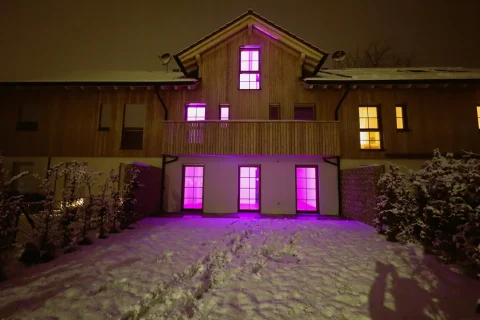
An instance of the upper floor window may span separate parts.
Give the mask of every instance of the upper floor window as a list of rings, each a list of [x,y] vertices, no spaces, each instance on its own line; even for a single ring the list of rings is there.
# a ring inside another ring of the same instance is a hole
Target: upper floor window
[[[360,106],[359,109],[360,135],[360,145],[361,149],[381,149],[381,134],[379,122],[378,110],[378,106]]]
[[[478,106],[477,107],[477,115],[478,127],[480,130],[480,105]]]
[[[280,120],[280,105],[278,104],[270,104],[269,107],[269,120]]]
[[[407,121],[406,110],[405,106],[401,105],[397,105],[395,108],[396,116],[396,126],[397,130],[407,130],[408,126],[407,125]]]
[[[112,119],[112,105],[110,104],[101,104],[100,107],[99,119],[99,123],[98,130],[101,131],[106,131],[110,130]]]
[[[20,131],[38,131],[39,108],[37,106],[28,104],[24,104],[19,106],[19,112],[17,124],[16,129]]]
[[[139,150],[143,149],[143,137],[145,122],[145,118],[146,106],[143,104],[125,104],[124,109],[121,145],[121,149],[134,149]]]
[[[260,89],[260,46],[247,45],[240,48],[240,65],[239,84],[239,88],[243,90],[256,90]]]
[[[229,112],[230,106],[226,104],[222,104],[221,106],[220,104],[220,120],[229,120],[230,117],[228,116],[230,115]]]

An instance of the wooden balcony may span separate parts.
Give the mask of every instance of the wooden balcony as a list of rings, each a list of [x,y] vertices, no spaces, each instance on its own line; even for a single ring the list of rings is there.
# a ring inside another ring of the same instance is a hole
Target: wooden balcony
[[[241,120],[217,121],[165,121],[163,128],[164,145],[164,154],[177,155],[285,155],[331,156],[340,155],[340,130],[338,121],[265,121]]]

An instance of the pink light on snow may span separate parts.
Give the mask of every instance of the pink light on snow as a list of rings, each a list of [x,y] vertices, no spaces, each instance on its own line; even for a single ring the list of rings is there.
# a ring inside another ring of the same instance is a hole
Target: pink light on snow
[[[317,178],[316,167],[296,167],[296,191],[297,207],[297,211],[302,212],[318,212],[317,203]]]
[[[203,184],[204,170],[203,166],[184,166],[184,179],[183,202],[183,209],[190,209],[199,210],[203,209]]]
[[[239,182],[239,210],[252,211],[258,211],[260,208],[260,168],[256,166],[246,166],[244,167],[240,167]]]

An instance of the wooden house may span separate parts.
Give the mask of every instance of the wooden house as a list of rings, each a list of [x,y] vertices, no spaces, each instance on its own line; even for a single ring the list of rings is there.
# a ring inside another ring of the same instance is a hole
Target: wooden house
[[[181,71],[117,71],[72,73],[46,79],[2,79],[0,86],[0,149],[6,158],[6,166],[15,173],[25,169],[40,173],[46,168],[60,162],[79,160],[87,162],[90,169],[107,171],[123,163],[139,162],[163,168],[163,187],[157,196],[163,200],[163,211],[174,212],[191,210],[209,213],[229,213],[249,211],[271,214],[286,214],[305,212],[333,215],[339,214],[339,192],[340,170],[369,164],[395,162],[415,169],[438,148],[443,152],[480,151],[480,70],[456,68],[321,69],[329,54],[255,13],[249,11],[173,56]],[[25,192],[36,192],[33,182],[28,180],[18,187]]]

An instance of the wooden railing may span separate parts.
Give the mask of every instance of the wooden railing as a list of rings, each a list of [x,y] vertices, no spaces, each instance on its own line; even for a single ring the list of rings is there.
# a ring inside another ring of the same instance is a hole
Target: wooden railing
[[[340,155],[340,130],[338,121],[259,121],[247,120],[239,121],[235,120],[219,121],[165,121],[163,138],[164,153],[174,155],[202,155],[206,154],[213,155],[309,155],[313,156],[320,155]]]

